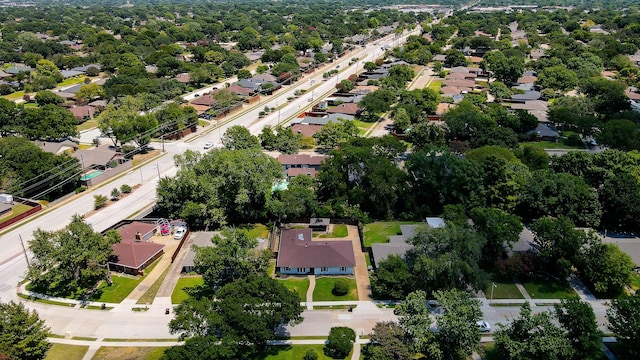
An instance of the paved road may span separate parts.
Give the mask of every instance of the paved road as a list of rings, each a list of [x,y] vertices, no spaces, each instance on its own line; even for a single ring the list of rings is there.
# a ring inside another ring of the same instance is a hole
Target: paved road
[[[123,199],[89,216],[86,220],[98,231],[103,231],[118,221],[153,203],[156,197],[156,187],[159,176],[174,176],[176,172],[172,157],[188,150],[202,151],[204,143],[213,142],[219,146],[221,134],[230,126],[237,125],[248,127],[252,133],[257,134],[265,126],[294,117],[306,107],[310,106],[310,96],[315,96],[314,102],[332,91],[338,79],[343,79],[354,72],[359,61],[350,66],[349,62],[354,56],[364,60],[373,59],[381,53],[380,46],[386,43],[379,40],[378,45],[370,45],[364,48],[359,48],[332,64],[330,68],[339,67],[341,73],[337,76],[323,83],[321,74],[329,68],[306,76],[296,84],[287,86],[276,95],[262,102],[253,108],[232,116],[216,130],[200,132],[185,141],[166,143],[164,155],[101,186],[93,187],[29,221],[7,230],[0,235],[0,297],[2,301],[19,300],[16,294],[16,286],[24,277],[27,267],[19,237],[27,244],[32,237],[33,231],[39,228],[50,231],[63,228],[74,214],[86,214],[93,211],[93,195],[108,195],[112,188],[126,184],[130,185],[141,184],[139,188]],[[95,311],[71,308],[26,301],[27,306],[38,311],[54,333],[105,338],[171,338],[167,326],[170,316],[164,315],[164,304],[155,305],[146,312],[132,312],[130,304],[119,306],[110,311]],[[314,90],[289,103],[280,110],[280,114],[274,113],[262,119],[258,119],[258,114],[265,106],[274,107],[283,105],[296,89],[308,87],[312,79],[315,84]],[[160,143],[152,145],[160,149]],[[390,36],[385,42],[392,42]]]

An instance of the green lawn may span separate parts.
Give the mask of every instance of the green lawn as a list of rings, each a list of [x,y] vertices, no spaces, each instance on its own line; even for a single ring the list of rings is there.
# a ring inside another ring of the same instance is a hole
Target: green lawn
[[[288,289],[293,290],[298,293],[301,302],[306,301],[306,294],[309,287],[309,279],[305,277],[306,278],[291,278],[283,280],[280,280]]]
[[[365,252],[364,255],[365,255],[365,259],[367,267],[368,269],[370,265],[371,267],[371,262],[369,252]]]
[[[155,297],[170,268],[171,267],[167,267],[161,275],[149,288],[140,298],[137,302],[137,304],[152,304]],[[148,274],[146,271],[145,269],[145,273]]]
[[[187,288],[191,287],[200,286],[204,284],[203,280],[201,276],[195,276],[191,277],[183,277],[179,278],[177,283],[174,289],[171,297],[172,301],[172,304],[179,304],[186,300],[189,296],[185,290]]]
[[[88,350],[88,346],[75,345],[61,344],[54,343],[49,350],[44,360],[81,360],[84,356]]]
[[[141,282],[143,278],[142,276],[134,277],[129,277],[113,275],[111,276],[113,284],[109,287],[104,280],[98,287],[98,293],[100,293],[100,297],[96,299],[97,298],[92,297],[92,301],[111,303],[119,303],[127,297],[137,285]]]
[[[275,277],[276,260],[275,259],[271,259],[266,269],[266,272],[269,277]]]
[[[83,83],[85,77],[83,76],[78,76],[80,77],[75,77],[69,78],[57,84],[59,85],[56,86],[60,87],[69,86]]]
[[[358,128],[367,130],[368,129],[372,127],[376,122],[366,122],[359,120],[356,119],[355,118],[354,123]]]
[[[23,91],[18,91],[4,96],[3,97],[11,101],[15,100],[22,99],[25,94],[25,92]]]
[[[243,225],[239,227],[243,229],[249,231],[249,235],[250,237],[255,239],[260,238],[268,238],[269,236],[269,230],[265,225],[261,224],[250,224],[246,225]]]
[[[307,350],[312,348],[316,350],[319,360],[331,360],[331,358],[324,355],[323,351],[324,345],[316,344],[310,345],[299,345],[277,346],[272,347],[266,352],[255,357],[254,360],[299,360],[303,358]],[[346,358],[350,359],[351,355]]]
[[[399,221],[392,222],[376,222],[365,225],[364,230],[364,247],[370,247],[374,243],[386,243],[389,241],[388,237],[395,235],[400,235],[400,225],[418,224],[421,222]]]
[[[77,124],[77,129],[79,132],[82,131],[94,128],[98,126],[98,121],[94,119],[90,119],[78,125]]]
[[[92,360],[160,360],[166,348],[168,347],[105,347],[103,346],[98,349]]]
[[[12,207],[11,212],[8,212],[1,217],[0,218],[3,221],[14,217],[22,214],[30,210],[33,207],[20,203],[14,203],[16,204]]]
[[[537,277],[529,281],[523,283],[524,286],[531,298],[536,299],[563,299],[578,296],[569,285],[566,281],[558,281],[554,279],[545,279]]]
[[[433,80],[428,86],[430,89],[438,91],[441,87],[442,85],[442,81],[437,80]]]
[[[531,144],[538,145],[544,149],[585,149],[583,145],[575,146],[568,145],[565,143],[565,139],[560,138],[557,142],[546,141],[532,142],[522,142],[521,145],[527,144]]]
[[[495,277],[491,279],[496,286],[493,290],[493,299],[524,299],[524,297],[518,289],[514,282]],[[485,295],[487,299],[491,299],[491,285],[490,283],[485,291]]]
[[[332,288],[333,290],[335,280],[340,277],[321,277],[316,279],[316,284],[313,293],[313,301],[349,301],[358,300],[357,288],[355,279],[347,278],[349,282],[349,293],[343,296],[336,296],[332,294]]]
[[[339,224],[341,225],[334,225],[333,228],[333,232],[328,234],[322,234],[318,237],[323,238],[340,238],[347,237],[348,235],[348,229],[346,225],[345,225]]]

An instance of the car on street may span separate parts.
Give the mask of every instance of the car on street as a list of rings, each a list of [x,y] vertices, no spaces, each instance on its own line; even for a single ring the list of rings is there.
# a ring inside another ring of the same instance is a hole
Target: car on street
[[[174,233],[174,239],[177,240],[182,240],[186,233],[186,228],[184,227],[177,227]]]
[[[204,144],[204,149],[206,150],[210,149],[215,145],[211,142],[208,142]]]
[[[491,331],[491,327],[489,323],[483,320],[479,320],[481,321],[477,321],[476,324],[477,328],[482,332],[489,332]]]

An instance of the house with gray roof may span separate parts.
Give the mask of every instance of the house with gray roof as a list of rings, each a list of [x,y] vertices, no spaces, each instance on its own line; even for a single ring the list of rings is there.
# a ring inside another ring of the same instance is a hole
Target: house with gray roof
[[[532,90],[534,91],[530,91],[523,93],[525,94],[516,94],[512,95],[511,100],[515,102],[522,102],[538,100],[541,98],[541,93],[538,91]]]
[[[371,245],[372,253],[371,263],[375,267],[382,261],[393,255],[404,257],[407,251],[414,247],[406,241],[415,236],[419,227],[424,226],[424,224],[417,224],[413,225],[400,225],[400,235],[389,236],[389,243],[375,243]],[[427,226],[434,228],[441,228],[446,226],[444,219],[436,217],[427,217],[425,220]]]
[[[62,76],[65,79],[77,76],[85,74],[83,72],[72,70],[61,70],[60,73]]]
[[[557,130],[553,126],[546,124],[539,124],[536,128],[529,131],[526,133],[529,135],[535,136],[537,139],[547,141],[555,141],[559,138],[559,134]]]

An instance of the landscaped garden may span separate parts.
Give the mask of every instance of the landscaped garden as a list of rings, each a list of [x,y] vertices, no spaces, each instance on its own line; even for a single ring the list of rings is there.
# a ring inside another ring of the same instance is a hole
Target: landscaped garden
[[[186,290],[187,289],[193,287],[200,286],[204,284],[204,282],[201,276],[190,276],[188,277],[181,277],[179,278],[171,296],[172,304],[180,304],[189,297],[189,295]]]
[[[313,294],[313,301],[351,301],[358,300],[357,287],[355,279],[343,277],[321,277],[317,278]],[[334,289],[337,281],[343,282],[345,279],[348,285],[348,289],[346,295],[336,295]]]
[[[305,277],[306,278],[289,278],[281,281],[288,289],[293,290],[298,293],[299,297],[300,297],[300,301],[306,301],[306,294],[308,290],[309,286],[309,279]]]
[[[389,240],[389,236],[400,235],[400,225],[407,225],[418,224],[421,222],[401,221],[394,221],[390,222],[376,222],[365,225],[364,230],[364,247],[370,247],[374,243],[387,243]]]

